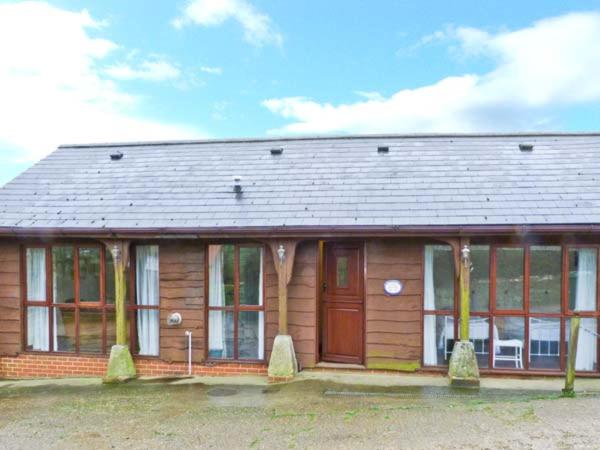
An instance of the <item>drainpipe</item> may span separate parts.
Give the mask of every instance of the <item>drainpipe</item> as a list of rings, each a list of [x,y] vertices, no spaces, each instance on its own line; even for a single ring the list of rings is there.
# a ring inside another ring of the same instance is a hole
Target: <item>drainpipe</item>
[[[188,338],[188,375],[191,376],[192,374],[192,331],[187,330],[186,329],[185,334]]]

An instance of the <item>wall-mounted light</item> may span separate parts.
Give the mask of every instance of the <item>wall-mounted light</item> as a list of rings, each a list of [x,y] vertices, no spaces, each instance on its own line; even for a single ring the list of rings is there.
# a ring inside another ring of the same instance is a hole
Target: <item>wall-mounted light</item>
[[[286,253],[285,249],[283,245],[280,245],[277,251],[278,256],[279,258],[280,264],[283,264],[285,260],[285,253]]]
[[[461,251],[461,260],[463,265],[468,268],[470,267],[470,250],[468,246],[469,245],[464,245]]]

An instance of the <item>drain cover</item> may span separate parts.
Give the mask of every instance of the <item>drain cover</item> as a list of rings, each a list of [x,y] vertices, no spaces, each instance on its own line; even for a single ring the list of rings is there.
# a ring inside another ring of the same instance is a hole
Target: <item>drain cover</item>
[[[215,388],[210,390],[206,393],[210,396],[215,397],[223,397],[235,395],[237,392],[237,390],[229,388]]]

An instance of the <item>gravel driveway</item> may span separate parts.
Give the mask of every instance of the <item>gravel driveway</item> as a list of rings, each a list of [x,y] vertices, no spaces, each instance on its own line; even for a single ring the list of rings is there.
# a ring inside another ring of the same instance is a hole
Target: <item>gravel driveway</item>
[[[6,383],[0,386],[0,448],[62,448],[93,449],[116,448],[274,448],[324,448],[329,449],[362,448],[491,448],[561,449],[600,447],[600,395],[584,394],[574,399],[562,399],[553,391],[525,391],[484,389],[480,391],[454,390],[444,387],[402,387],[350,386],[311,380],[282,385],[214,385],[162,381],[136,382],[118,386],[100,384],[98,380],[81,380],[75,384],[59,381],[36,384]]]

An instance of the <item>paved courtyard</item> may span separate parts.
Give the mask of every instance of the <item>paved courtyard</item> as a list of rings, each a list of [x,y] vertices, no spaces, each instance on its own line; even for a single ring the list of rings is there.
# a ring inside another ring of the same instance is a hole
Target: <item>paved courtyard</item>
[[[118,386],[102,385],[98,379],[0,382],[0,448],[76,448],[81,449],[128,448],[325,448],[329,449],[362,448],[512,448],[541,449],[596,448],[600,447],[600,380],[583,380],[578,386],[584,390],[574,399],[562,399],[558,394],[559,380],[543,381],[536,384],[528,380],[493,380],[485,382],[480,391],[448,389],[443,378],[408,377],[396,384],[397,378],[370,376],[370,385],[358,384],[368,378],[313,375],[291,384],[269,385],[257,378],[165,380],[144,380]]]

